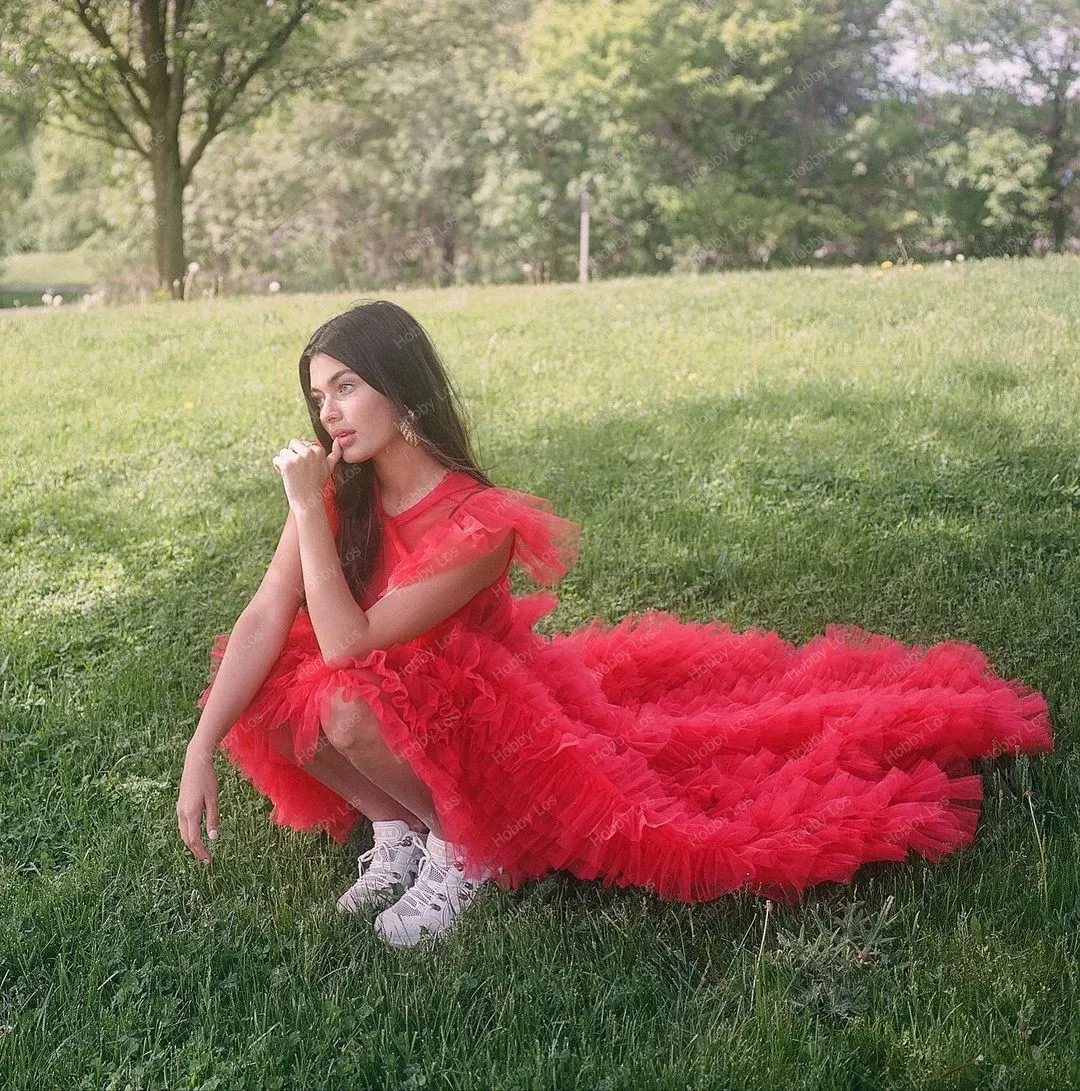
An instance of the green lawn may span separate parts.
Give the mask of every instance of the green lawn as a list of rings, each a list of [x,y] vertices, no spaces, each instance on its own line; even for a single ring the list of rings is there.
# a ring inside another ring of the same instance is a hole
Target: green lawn
[[[64,304],[76,303],[91,290],[97,279],[95,255],[83,250],[66,252],[39,252],[11,255],[0,258],[0,308],[29,307],[41,307],[43,295],[46,291],[63,294]]]
[[[537,626],[546,633],[653,607],[806,640],[832,622],[850,622],[915,643],[960,638],[983,646],[998,670],[1044,691],[1058,735],[1055,755],[986,764],[985,806],[975,846],[942,862],[869,865],[850,886],[818,887],[793,907],[738,894],[693,907],[556,875],[512,893],[491,891],[433,954],[394,951],[332,908],[370,834],[346,846],[269,824],[267,802],[221,758],[223,832],[208,870],[187,854],[175,833],[175,792],[214,633],[229,629],[269,563],[287,507],[271,458],[290,437],[308,433],[296,363],[311,329],[357,296],[300,296],[0,317],[3,543],[0,552],[0,1083],[7,1087],[608,1087],[1057,1087],[1080,1084],[1078,814],[1080,778],[1072,745],[1080,697],[1080,259],[1052,257],[913,269],[787,272],[394,294],[427,325],[468,401],[481,459],[496,482],[545,496],[583,527],[581,560],[559,587],[561,607]]]
[[[80,249],[66,252],[49,252],[45,251],[8,255],[0,259],[3,275],[1,283],[91,283],[95,278],[95,263],[93,254]]]

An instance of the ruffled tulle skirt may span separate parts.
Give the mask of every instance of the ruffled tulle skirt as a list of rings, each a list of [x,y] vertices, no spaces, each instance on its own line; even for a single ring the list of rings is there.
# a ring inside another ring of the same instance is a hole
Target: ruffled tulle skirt
[[[299,767],[313,751],[333,693],[367,702],[376,713],[387,745],[430,787],[444,834],[464,848],[470,875],[490,867],[507,887],[561,868],[581,878],[644,887],[662,898],[701,902],[741,888],[786,901],[822,880],[847,882],[863,862],[904,859],[912,850],[933,861],[973,840],[983,791],[972,758],[1053,749],[1046,702],[1038,692],[996,676],[978,647],[954,641],[920,649],[854,628],[832,627],[800,648],[767,631],[735,632],[721,622],[692,622],[655,609],[611,625],[600,619],[551,639],[532,632],[525,605],[512,632],[497,640],[482,630],[458,624],[429,646],[420,640],[329,665],[321,659],[307,612],[299,611],[285,649],[260,690],[221,744],[230,758],[274,804],[272,819],[299,829],[323,828],[341,842],[362,817],[356,809]],[[212,678],[229,638],[221,633],[211,652]],[[534,617],[554,601],[543,592],[531,598]]]

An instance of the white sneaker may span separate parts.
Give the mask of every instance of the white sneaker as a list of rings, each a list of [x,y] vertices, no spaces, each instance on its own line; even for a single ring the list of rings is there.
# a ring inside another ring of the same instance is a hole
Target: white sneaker
[[[368,909],[387,905],[410,887],[415,880],[424,851],[423,837],[402,820],[373,822],[375,842],[372,848],[358,857],[359,879],[336,901],[337,908],[343,912],[355,913]]]
[[[374,922],[374,932],[393,947],[411,947],[427,936],[439,936],[447,930],[460,913],[470,906],[483,881],[466,879],[462,868],[453,858],[453,846],[429,832],[416,881],[395,904],[379,913]]]

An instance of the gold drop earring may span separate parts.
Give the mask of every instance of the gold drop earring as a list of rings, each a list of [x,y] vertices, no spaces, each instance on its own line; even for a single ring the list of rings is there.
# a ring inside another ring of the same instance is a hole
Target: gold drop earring
[[[406,418],[399,419],[399,429],[407,442],[414,447],[418,445],[420,441],[420,437],[410,423],[416,416],[414,409],[409,409]]]

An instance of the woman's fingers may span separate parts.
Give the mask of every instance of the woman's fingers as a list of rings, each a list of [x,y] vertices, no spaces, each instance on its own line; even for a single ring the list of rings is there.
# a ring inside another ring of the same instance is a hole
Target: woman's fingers
[[[206,863],[210,863],[210,856],[203,843],[199,832],[200,820],[201,815],[193,815],[184,814],[179,816],[179,825],[181,838],[190,851],[198,858]]]
[[[208,839],[212,840],[216,840],[218,836],[219,820],[217,793],[215,791],[208,794],[206,805],[206,826]]]
[[[212,758],[189,752],[185,759],[176,809],[180,837],[191,852],[199,859],[208,864],[211,858],[201,838],[202,819],[205,812],[208,838],[215,839],[217,835],[218,819],[218,784]]]
[[[342,451],[339,439],[336,436],[333,440],[331,450],[328,456],[328,466],[331,473],[341,457]]]

